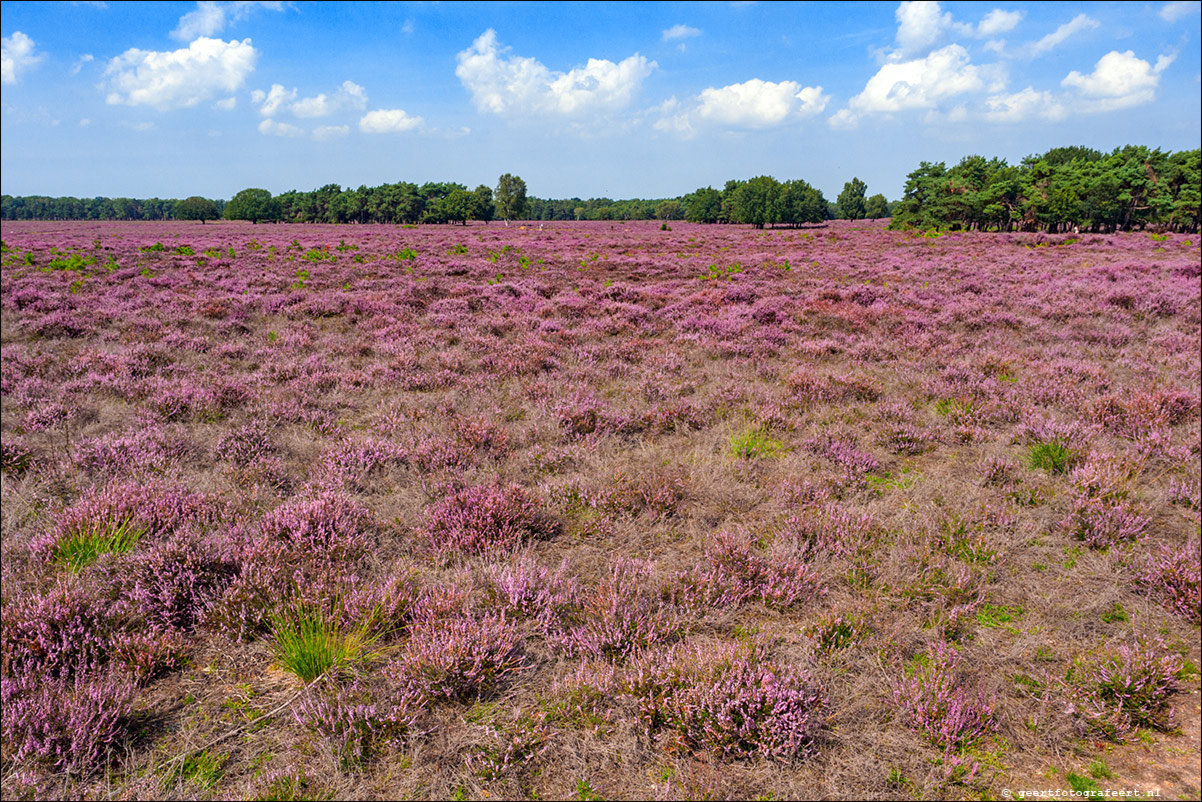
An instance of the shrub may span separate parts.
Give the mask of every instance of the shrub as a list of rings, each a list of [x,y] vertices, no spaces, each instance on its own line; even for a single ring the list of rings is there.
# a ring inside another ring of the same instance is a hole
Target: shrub
[[[260,529],[266,538],[282,541],[293,547],[309,552],[328,554],[331,558],[354,559],[363,554],[369,546],[368,534],[371,524],[371,514],[363,505],[337,492],[324,491],[311,498],[298,497],[277,508],[263,518]]]
[[[41,596],[30,596],[7,602],[0,623],[3,675],[7,677],[37,674],[56,679],[69,679],[78,675],[89,674],[104,666],[110,658],[109,637],[116,627],[108,606],[93,587],[77,581],[58,585]]]
[[[835,652],[851,646],[861,641],[868,633],[868,627],[861,617],[841,615],[828,617],[810,628],[807,633],[813,641],[815,653],[820,656],[830,656]]]
[[[510,551],[526,540],[553,536],[559,528],[548,516],[544,515],[528,492],[517,485],[492,484],[471,487],[454,494],[428,508],[425,514],[425,534],[435,552],[445,557]]]
[[[823,593],[819,577],[806,563],[785,554],[768,554],[760,550],[751,534],[738,532],[720,532],[706,548],[704,561],[685,577],[687,593],[696,602],[723,607],[736,606],[755,599],[770,608],[786,609]]]
[[[1183,666],[1182,657],[1166,650],[1163,644],[1140,641],[1130,646],[1121,646],[1116,653],[1097,658],[1076,661],[1067,681],[1067,693],[1072,703],[1070,709],[1086,728],[1116,742],[1123,742],[1132,731],[1141,726],[1168,731],[1176,727],[1174,712],[1168,701],[1179,688],[1177,676]]]
[[[87,774],[104,766],[127,733],[133,708],[134,682],[130,677],[117,673],[102,673],[70,679],[50,679],[36,674],[0,680],[2,703],[0,714],[6,757],[16,761],[32,759],[69,774]]]
[[[683,625],[675,609],[663,601],[650,582],[651,566],[632,560],[620,559],[612,563],[609,575],[598,584],[582,593],[580,605],[569,618],[566,631],[556,640],[556,644],[571,653],[618,661],[624,660],[639,650],[671,640],[682,631]]]
[[[959,670],[962,655],[946,643],[939,641],[930,646],[925,656],[913,665],[906,676],[894,683],[894,700],[905,716],[910,727],[924,734],[930,742],[949,751],[968,746],[995,728],[995,703],[980,687],[968,687]]]
[[[431,618],[413,626],[405,653],[387,670],[403,687],[425,698],[455,700],[477,699],[493,692],[511,675],[523,668],[524,660],[519,646],[520,638],[515,627],[503,614],[478,618],[462,614],[449,619]]]
[[[412,692],[390,692],[388,701],[384,703],[374,701],[369,690],[355,682],[347,686],[336,685],[326,688],[314,688],[307,692],[292,709],[297,722],[322,734],[330,741],[335,755],[343,766],[365,762],[377,744],[389,744],[399,742],[411,730],[423,706],[422,700]]]
[[[201,543],[185,540],[154,547],[145,554],[134,557],[122,567],[119,580],[120,592],[126,611],[145,620],[150,629],[155,632],[191,630],[210,607],[236,577],[238,567],[232,562],[223,558]]]
[[[1199,541],[1195,540],[1176,548],[1170,545],[1162,545],[1148,557],[1138,580],[1166,609],[1194,624],[1202,620],[1202,564]]]
[[[488,566],[485,573],[496,602],[507,616],[533,618],[548,630],[555,630],[576,604],[580,593],[578,580],[569,574],[566,559],[555,571],[540,564],[532,554],[521,554],[503,563]]]
[[[1074,537],[1085,542],[1090,548],[1103,549],[1121,542],[1134,540],[1143,536],[1151,524],[1151,517],[1140,513],[1136,504],[1120,498],[1104,497],[1100,498],[1077,498],[1071,514],[1065,524],[1067,530]]]
[[[651,735],[666,733],[665,742],[672,751],[702,750],[720,758],[748,759],[758,757],[791,760],[812,754],[828,700],[822,688],[806,670],[778,664],[770,659],[766,645],[758,641],[747,643],[683,644],[667,652],[653,652],[635,661],[628,673],[624,690],[640,701],[640,716]]]

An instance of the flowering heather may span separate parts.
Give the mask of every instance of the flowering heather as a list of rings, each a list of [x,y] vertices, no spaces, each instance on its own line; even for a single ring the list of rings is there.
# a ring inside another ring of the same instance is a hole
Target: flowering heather
[[[532,496],[520,486],[493,484],[467,488],[436,503],[426,510],[424,533],[435,552],[445,556],[457,554],[467,555],[508,551],[529,540],[550,537],[556,533],[558,526],[542,512]]]
[[[719,533],[705,551],[703,562],[689,574],[682,577],[688,595],[695,597],[695,603],[725,607],[738,606],[748,601],[757,601],[770,608],[787,609],[823,593],[819,577],[807,564],[785,553],[764,552],[749,532],[728,531]]]
[[[1082,739],[1167,723],[1164,648],[1121,656],[1111,641],[1136,624],[1202,662],[1197,640],[1202,300],[1197,236],[1151,231],[1075,236],[888,231],[883,221],[837,221],[796,229],[617,221],[412,226],[5,221],[0,270],[3,358],[0,362],[0,679],[4,679],[3,797],[516,796],[617,798],[919,794],[993,796],[1046,768],[1046,755],[1083,749]],[[297,634],[296,652],[329,646],[343,667],[267,720],[252,716],[287,706],[300,681],[281,672],[283,620],[300,609],[318,626]],[[245,726],[252,737],[189,756],[167,780],[161,760]],[[993,772],[984,734],[1029,720]],[[1033,661],[1044,678],[1038,712],[1014,689]],[[1185,797],[1200,781],[1186,771],[1164,793]],[[1141,758],[1154,765],[1171,745],[1156,743]]]
[[[1198,538],[1179,547],[1163,544],[1148,556],[1138,579],[1139,583],[1170,612],[1196,625],[1202,618],[1202,557]]]
[[[1068,712],[1076,716],[1085,727],[1113,741],[1122,742],[1139,726],[1168,731],[1176,727],[1174,711],[1169,700],[1179,689],[1178,674],[1183,666],[1182,658],[1166,649],[1163,643],[1141,641],[1131,645],[1120,646],[1116,653],[1079,660],[1069,675],[1067,691],[1070,702]]]
[[[116,672],[91,676],[81,675],[71,680],[48,680],[36,675],[0,679],[2,689],[2,728],[6,757],[16,761],[30,759],[56,770],[72,774],[89,773],[102,767],[121,749],[128,733],[135,704],[135,685],[131,678]]]
[[[830,702],[820,685],[805,669],[773,661],[765,644],[756,641],[748,643],[683,643],[666,652],[651,652],[635,660],[628,673],[624,690],[639,701],[640,715],[650,735],[662,735],[666,748],[683,754],[695,750],[728,759],[769,758],[787,761],[803,757],[813,752],[815,740],[823,726],[823,714]]]
[[[652,582],[652,565],[634,560],[618,559],[611,564],[609,573],[596,585],[581,592],[579,605],[570,618],[567,628],[557,643],[570,654],[621,661],[642,649],[671,641],[683,632],[683,624],[677,610],[662,598]]]
[[[961,668],[964,656],[953,647],[940,641],[934,643],[923,656],[908,668],[906,675],[894,681],[894,699],[909,725],[920,732],[935,745],[950,750],[968,746],[996,728],[996,699],[989,697],[983,689],[966,681]]]

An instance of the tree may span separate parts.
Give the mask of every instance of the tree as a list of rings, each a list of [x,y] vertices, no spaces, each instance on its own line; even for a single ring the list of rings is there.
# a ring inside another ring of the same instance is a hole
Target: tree
[[[192,196],[178,202],[174,208],[176,218],[180,220],[199,220],[204,224],[207,220],[219,218],[217,206],[213,201],[199,196]]]
[[[888,203],[884,195],[879,193],[867,198],[865,204],[865,217],[875,220],[889,216]]]
[[[780,221],[781,184],[769,176],[758,176],[736,187],[732,193],[732,209],[734,222],[749,223],[756,228],[762,228]]]
[[[479,219],[487,223],[494,218],[496,210],[493,200],[493,193],[491,188],[485,185],[480,185],[473,191],[476,198],[476,210],[475,219]]]
[[[855,220],[865,218],[865,198],[867,186],[862,180],[854,178],[845,184],[843,189],[837,198],[836,202],[841,218]]]
[[[464,189],[455,189],[439,201],[438,205],[441,217],[447,222],[458,222],[462,225],[466,225],[467,220],[477,216],[478,200],[477,195]]]
[[[722,197],[720,192],[710,187],[698,189],[685,199],[685,219],[690,222],[699,223],[717,223],[721,217]]]
[[[256,188],[248,188],[237,193],[226,206],[225,215],[227,219],[236,220],[249,220],[253,223],[264,221],[274,222],[280,220],[282,212],[279,200],[273,197],[268,190]]]
[[[797,179],[788,181],[781,185],[779,205],[779,222],[795,226],[807,223],[820,223],[828,218],[828,203],[820,191],[810,185],[804,180]]]
[[[684,216],[679,202],[675,200],[666,200],[659,203],[655,208],[655,217],[663,221],[683,219]]]
[[[525,182],[519,177],[507,173],[500,176],[495,196],[495,200],[498,214],[505,220],[521,218],[525,211],[527,188]]]

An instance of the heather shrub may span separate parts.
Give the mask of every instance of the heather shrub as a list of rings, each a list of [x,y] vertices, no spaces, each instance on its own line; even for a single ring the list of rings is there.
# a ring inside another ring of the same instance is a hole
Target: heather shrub
[[[65,680],[79,675],[92,673],[107,664],[111,656],[109,635],[117,628],[109,607],[94,585],[74,581],[56,585],[42,595],[29,595],[5,600],[3,616],[0,620],[2,673],[6,677],[37,675]]]
[[[684,643],[666,652],[650,652],[634,660],[624,682],[624,690],[639,700],[640,716],[650,735],[663,736],[661,741],[670,751],[688,754],[698,750],[722,759],[769,758],[786,761],[812,755],[828,701],[824,691],[807,670],[773,661],[764,642],[756,641],[717,644]]]
[[[240,467],[248,466],[261,457],[274,453],[275,448],[271,435],[271,427],[264,419],[255,419],[228,432],[219,439],[213,449],[213,455],[215,459],[226,461]]]
[[[499,745],[478,747],[475,753],[467,757],[467,764],[477,776],[484,780],[493,780],[523,772],[533,761],[547,751],[555,731],[547,724],[548,713],[539,711],[532,714],[520,713],[510,722],[491,721],[490,727],[495,733],[495,740],[499,741]]]
[[[558,525],[542,512],[529,492],[517,485],[490,484],[471,487],[453,494],[426,509],[424,533],[435,552],[445,558],[455,555],[469,555],[509,551],[527,540],[550,537],[558,531]]]
[[[294,548],[308,552],[326,554],[331,559],[355,559],[363,554],[370,545],[369,535],[372,524],[371,515],[367,508],[347,496],[334,491],[322,491],[310,498],[300,496],[292,499],[263,517],[260,527],[264,537],[284,542]]]
[[[0,680],[0,717],[6,763],[34,760],[52,769],[73,775],[90,773],[105,767],[129,732],[136,683],[128,676],[120,673],[102,672],[68,679],[52,679],[37,673],[11,678],[7,676]]]
[[[533,619],[548,630],[556,629],[577,603],[580,592],[578,579],[570,574],[566,559],[556,570],[544,566],[530,553],[521,553],[505,561],[487,566],[485,572],[494,606],[499,607],[507,617]]]
[[[788,517],[780,526],[778,533],[778,541],[792,549],[803,559],[812,560],[824,557],[850,557],[868,548],[876,537],[881,526],[872,515],[855,510],[846,505],[830,501],[816,502],[803,507],[796,515]]]
[[[515,626],[502,614],[479,617],[462,614],[449,618],[433,618],[420,621],[413,626],[405,652],[387,668],[387,673],[404,688],[425,698],[457,701],[477,699],[493,693],[511,676],[526,665],[520,647],[521,640]]]
[[[16,437],[6,437],[0,444],[0,471],[13,475],[20,475],[28,470],[33,460],[34,451],[27,443]]]
[[[208,609],[237,577],[237,564],[217,554],[210,546],[189,539],[155,546],[145,553],[132,557],[121,566],[118,581],[120,605],[127,613],[142,619],[152,632],[188,631],[195,627]]]
[[[639,650],[672,640],[683,631],[684,625],[674,607],[664,600],[653,585],[651,565],[633,560],[617,559],[611,566],[609,574],[594,587],[586,589],[581,595],[579,606],[568,619],[565,631],[556,644],[572,654],[619,661],[624,660]]]
[[[1170,612],[1194,624],[1202,620],[1202,561],[1198,539],[1177,547],[1164,544],[1147,557],[1138,579],[1139,583]]]
[[[1151,517],[1140,513],[1138,506],[1133,502],[1121,498],[1107,497],[1077,497],[1071,513],[1064,526],[1070,535],[1096,549],[1108,548],[1121,542],[1137,540],[1146,533],[1151,524]]]
[[[859,480],[866,474],[879,468],[879,461],[872,455],[859,449],[857,443],[851,438],[827,434],[823,436],[813,438],[806,442],[806,448],[812,453],[830,459],[842,467],[849,480]]]
[[[704,561],[689,573],[681,577],[688,600],[693,604],[733,607],[753,600],[775,609],[787,609],[821,594],[823,590],[818,575],[803,561],[784,553],[769,553],[761,550],[750,532],[726,531],[718,534],[706,547]]]
[[[950,751],[970,746],[979,738],[996,729],[995,713],[996,703],[978,686],[970,686],[960,669],[963,657],[955,648],[938,640],[930,646],[925,654],[906,668],[904,676],[894,682],[893,691],[894,700],[910,727],[920,732],[933,744]]]
[[[1119,647],[1117,652],[1095,658],[1080,659],[1075,662],[1066,682],[1066,692],[1070,701],[1069,710],[1085,728],[1115,742],[1124,742],[1136,728],[1145,727],[1167,731],[1176,728],[1174,711],[1169,701],[1179,688],[1178,675],[1183,666],[1182,657],[1165,649],[1163,643],[1140,641],[1132,645]]]
[[[410,733],[423,706],[422,698],[411,691],[387,689],[387,701],[376,701],[370,689],[356,682],[345,685],[331,683],[308,690],[293,707],[293,716],[298,723],[323,735],[328,741],[341,766],[347,767],[367,761],[378,746],[398,744]]]

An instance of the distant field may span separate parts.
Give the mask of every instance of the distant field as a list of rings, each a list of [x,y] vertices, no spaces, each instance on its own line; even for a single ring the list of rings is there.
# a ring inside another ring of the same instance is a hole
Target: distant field
[[[912,234],[844,221],[799,230],[647,223],[565,223],[418,227],[164,223],[3,223],[2,748],[4,798],[995,798],[1038,790],[1199,794],[1200,266],[1199,238],[1179,235]]]

